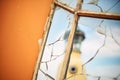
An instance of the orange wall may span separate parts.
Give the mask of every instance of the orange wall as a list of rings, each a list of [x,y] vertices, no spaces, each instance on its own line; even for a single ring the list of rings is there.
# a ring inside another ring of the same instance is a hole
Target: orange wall
[[[38,46],[38,39],[42,37],[43,29],[46,19],[50,10],[51,0],[0,0],[0,40],[1,44],[0,51],[0,80],[31,80],[32,78],[33,73],[35,64],[37,57],[39,49]]]

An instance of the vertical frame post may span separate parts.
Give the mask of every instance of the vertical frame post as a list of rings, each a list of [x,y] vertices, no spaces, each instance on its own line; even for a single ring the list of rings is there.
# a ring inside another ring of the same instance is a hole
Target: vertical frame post
[[[67,46],[64,58],[61,71],[60,72],[57,79],[60,80],[64,80],[66,77],[67,71],[69,64],[71,54],[73,41],[74,35],[77,28],[77,25],[79,17],[77,13],[78,10],[81,9],[82,0],[78,0],[75,11],[73,21],[72,22],[70,34],[69,34]]]
[[[44,34],[41,47],[40,51],[38,55],[37,61],[35,66],[35,70],[34,71],[32,80],[37,80],[38,73],[40,66],[42,58],[44,51],[45,46],[49,32],[51,25],[54,14],[56,6],[53,1],[51,8],[51,11],[49,17],[48,15],[47,21],[45,25]]]

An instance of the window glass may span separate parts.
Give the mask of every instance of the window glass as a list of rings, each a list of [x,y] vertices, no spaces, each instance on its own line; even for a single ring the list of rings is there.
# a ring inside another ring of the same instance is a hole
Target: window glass
[[[42,60],[40,65],[40,69],[38,73],[38,78],[36,79],[41,80],[52,80],[56,79],[59,67],[62,62],[66,48],[66,44],[67,44],[63,37],[65,35],[63,35],[65,31],[69,29],[68,27],[69,27],[71,23],[71,19],[73,18],[73,15],[65,10],[62,9],[57,7],[55,10],[54,16],[52,22],[51,26],[47,40],[45,48],[43,54]]]
[[[70,7],[75,8],[77,3],[77,0],[72,1],[74,0],[58,0],[58,1],[63,3],[64,4],[68,5]]]
[[[86,80],[115,80],[113,79],[119,80],[120,78],[120,45],[120,21],[116,20],[112,20],[100,19],[84,17],[80,17],[79,21],[78,26],[84,33],[85,35],[85,39],[82,43],[81,48],[81,55],[79,59],[82,60],[82,66],[84,71],[85,71],[84,73],[86,77]],[[79,73],[79,75],[77,74],[71,77],[73,77],[82,75],[84,74]]]
[[[79,21],[78,19],[77,29],[75,33],[72,47],[70,60],[68,66],[65,80],[119,80],[120,78],[120,20],[104,19],[88,17],[79,16]],[[72,13],[69,13],[69,11],[62,9],[64,8],[56,7],[53,19],[52,20],[50,29],[49,33],[45,47],[43,54],[42,60],[40,66],[40,68],[38,72],[37,80],[56,80],[59,73],[61,69],[61,65],[63,62],[65,52],[69,34],[70,32],[72,21],[74,17]],[[120,13],[119,5],[120,7],[120,0],[83,0],[82,6],[81,10],[85,10],[89,12],[91,11],[98,12],[116,13]],[[73,8],[74,9],[76,8],[77,0],[57,0],[60,2]]]
[[[91,11],[102,12],[116,13],[120,13],[119,7],[120,5],[120,0],[83,0],[82,9],[83,10]]]

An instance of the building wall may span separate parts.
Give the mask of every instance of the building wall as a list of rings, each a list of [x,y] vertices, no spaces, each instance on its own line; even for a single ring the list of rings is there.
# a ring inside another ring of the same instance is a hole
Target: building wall
[[[0,39],[1,46],[0,47],[0,80],[31,80],[34,71],[34,67],[36,62],[39,50],[38,41],[39,38],[42,38],[43,30],[45,22],[50,10],[50,7],[52,0],[0,0]]]

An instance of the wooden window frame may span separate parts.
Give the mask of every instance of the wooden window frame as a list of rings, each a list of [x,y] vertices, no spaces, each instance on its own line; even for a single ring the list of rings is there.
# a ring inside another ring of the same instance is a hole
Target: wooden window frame
[[[76,30],[79,17],[80,16],[87,17],[98,18],[107,19],[120,20],[120,14],[109,13],[101,12],[96,12],[88,11],[80,10],[81,8],[81,2],[82,4],[83,0],[78,0],[77,4],[75,9],[72,8],[67,5],[60,2],[56,0],[54,0],[51,7],[51,11],[48,17],[45,25],[43,38],[42,40],[41,49],[39,54],[38,57],[34,71],[33,78],[33,80],[37,80],[38,72],[38,71],[40,67],[41,62],[44,50],[48,35],[51,25],[51,24],[55,10],[55,9],[57,6],[62,8],[68,11],[73,14],[74,14],[74,17],[71,25],[71,29],[70,34],[68,38],[67,48],[65,53],[65,57],[63,61],[62,68],[62,70],[61,70],[59,75],[62,75],[57,79],[62,80],[64,80],[66,77],[67,69],[69,64],[71,52],[72,44],[74,36]]]

